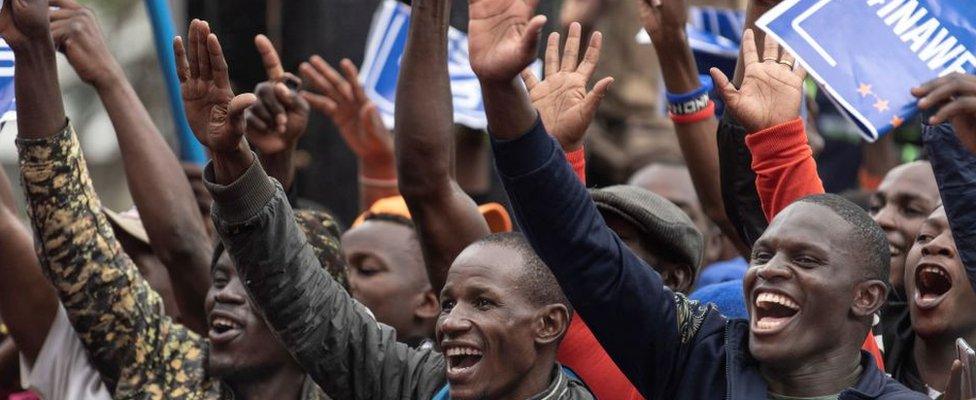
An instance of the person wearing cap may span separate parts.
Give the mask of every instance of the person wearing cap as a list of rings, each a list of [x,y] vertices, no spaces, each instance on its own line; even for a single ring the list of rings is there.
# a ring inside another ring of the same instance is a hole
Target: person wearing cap
[[[638,187],[626,185],[617,185],[600,189],[590,189],[590,195],[607,224],[630,249],[649,265],[654,266],[668,287],[677,292],[687,293],[693,285],[702,260],[704,243],[703,236],[690,219],[680,208],[663,197]]]
[[[440,312],[438,297],[432,288],[425,269],[421,248],[410,213],[401,195],[378,200],[354,222],[353,227],[342,235],[342,249],[347,262],[350,294],[368,308],[379,322],[389,325],[396,330],[399,341],[414,347],[426,347],[433,344],[434,325]],[[493,233],[511,231],[511,221],[503,207],[496,203],[489,203],[478,208]]]

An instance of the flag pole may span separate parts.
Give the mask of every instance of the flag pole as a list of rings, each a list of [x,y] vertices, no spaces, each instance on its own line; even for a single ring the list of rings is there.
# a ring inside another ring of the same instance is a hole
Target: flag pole
[[[187,121],[180,90],[180,84],[177,74],[172,44],[175,32],[171,11],[167,0],[146,0],[145,4],[151,21],[155,45],[160,66],[162,70],[175,128],[179,144],[179,154],[181,161],[190,162],[203,165],[206,161],[206,156],[201,146],[193,134]]]

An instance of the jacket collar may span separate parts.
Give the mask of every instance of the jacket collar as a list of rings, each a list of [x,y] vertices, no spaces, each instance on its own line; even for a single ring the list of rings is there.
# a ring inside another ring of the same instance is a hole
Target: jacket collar
[[[553,370],[551,382],[549,386],[540,393],[528,399],[529,400],[556,400],[564,398],[565,395],[569,393],[569,383],[571,378],[562,372],[562,368],[560,365],[556,364]]]
[[[759,363],[750,354],[748,348],[748,335],[749,331],[748,320],[732,320],[727,322],[726,329],[726,360],[727,400],[766,398],[768,388],[759,371]],[[840,399],[875,399],[883,395],[887,382],[887,376],[877,368],[873,358],[869,353],[861,351],[861,362],[862,372],[855,386],[847,389],[841,393]]]

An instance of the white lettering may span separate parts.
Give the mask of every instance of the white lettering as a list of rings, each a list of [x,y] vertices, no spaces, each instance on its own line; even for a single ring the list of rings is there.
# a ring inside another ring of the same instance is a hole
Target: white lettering
[[[895,23],[894,34],[900,36],[917,23],[928,11],[924,8],[919,8],[917,0],[909,0],[907,3],[896,11],[887,16],[885,23],[890,26]]]
[[[884,18],[898,7],[902,5],[904,0],[895,0],[889,3],[888,3],[877,12],[878,17]]]
[[[944,76],[954,72],[967,73],[972,70],[968,70],[963,66],[968,63],[971,67],[976,67],[976,57],[972,52],[966,51],[963,55],[958,58],[945,70],[939,76]]]
[[[868,0],[867,3],[867,4],[871,6],[875,6],[881,4],[885,4],[886,0]]]
[[[917,53],[921,48],[932,36],[940,26],[939,22],[935,18],[931,18],[921,25],[910,30],[901,36],[901,40],[905,42],[913,41],[911,47],[912,51]]]
[[[948,31],[943,27],[931,42],[919,53],[919,57],[923,62],[927,62],[930,69],[935,70],[941,68],[952,59],[957,57],[966,50],[964,45],[957,45],[958,40],[956,37],[948,35]]]

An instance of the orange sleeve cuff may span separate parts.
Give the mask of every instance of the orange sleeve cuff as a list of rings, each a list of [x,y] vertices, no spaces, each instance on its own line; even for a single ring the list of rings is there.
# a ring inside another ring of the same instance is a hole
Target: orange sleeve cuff
[[[785,150],[807,145],[807,138],[805,132],[804,122],[801,118],[797,118],[788,122],[784,123],[752,133],[748,134],[745,139],[748,147],[754,158],[766,159],[768,154],[774,156]]]
[[[586,183],[586,177],[585,168],[586,164],[585,155],[585,148],[581,146],[581,147],[575,150],[565,153],[566,160],[567,160],[580,181],[585,185]]]

